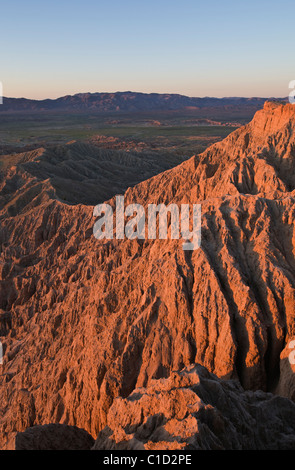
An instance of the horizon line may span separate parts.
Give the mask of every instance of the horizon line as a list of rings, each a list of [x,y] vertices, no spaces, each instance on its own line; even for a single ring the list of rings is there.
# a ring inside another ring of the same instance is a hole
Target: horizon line
[[[30,98],[23,96],[16,97],[14,96],[3,96],[3,99],[21,99],[33,101],[53,101],[64,98],[68,97],[72,97],[80,95],[113,94],[123,94],[130,93],[148,95],[169,95],[180,96],[193,99],[216,99],[220,100],[225,99],[259,99],[270,100],[274,99],[279,100],[283,100],[287,99],[287,96],[284,97],[280,96],[261,96],[257,95],[247,96],[239,95],[241,96],[223,96],[221,97],[205,95],[206,96],[192,96],[180,93],[158,92],[146,92],[126,90],[124,91],[117,91],[119,90],[111,92],[102,91],[90,92],[79,92],[72,94],[61,95],[54,98]]]

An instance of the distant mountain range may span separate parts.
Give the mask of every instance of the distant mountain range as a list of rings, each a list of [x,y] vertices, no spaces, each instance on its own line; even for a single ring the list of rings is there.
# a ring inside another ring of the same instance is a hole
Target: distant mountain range
[[[148,94],[126,91],[128,92],[104,93],[81,93],[73,95],[69,95],[55,99],[35,100],[23,98],[3,98],[3,103],[0,107],[0,112],[42,112],[46,111],[71,112],[81,112],[85,111],[89,112],[131,112],[154,111],[171,111],[185,109],[195,109],[231,107],[250,107],[256,110],[260,109],[268,98],[245,98],[237,97],[219,98],[203,97],[205,98],[192,97],[176,94],[160,94],[154,93]]]

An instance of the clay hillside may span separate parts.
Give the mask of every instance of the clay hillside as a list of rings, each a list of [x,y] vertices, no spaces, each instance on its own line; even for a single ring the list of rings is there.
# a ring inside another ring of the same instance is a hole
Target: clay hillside
[[[149,151],[137,152],[99,148],[93,144],[81,142],[71,142],[64,145],[50,146],[20,153],[15,153],[1,156],[0,163],[1,174],[0,185],[0,207],[4,207],[7,214],[14,215],[25,209],[27,211],[30,205],[36,206],[44,198],[58,199],[68,204],[81,204],[94,205],[104,202],[116,194],[124,194],[127,188],[175,166],[187,159],[182,156],[165,154],[161,159],[158,153]]]
[[[294,448],[294,405],[295,393],[294,368],[289,361],[289,341],[295,337],[295,253],[294,249],[295,185],[295,110],[294,106],[267,102],[250,123],[233,132],[227,138],[179,165],[127,189],[124,203],[139,203],[145,206],[150,203],[202,203],[202,246],[194,251],[183,251],[182,240],[96,240],[93,235],[93,207],[70,201],[70,196],[59,197],[43,155],[27,156],[28,164],[17,162],[6,170],[1,185],[1,338],[5,350],[0,380],[1,408],[1,448],[13,448],[16,434],[32,426],[56,423],[83,428],[96,440],[95,448],[123,447],[131,440],[130,448],[266,448]],[[172,399],[169,409],[162,404]],[[265,423],[263,433],[259,423]]]

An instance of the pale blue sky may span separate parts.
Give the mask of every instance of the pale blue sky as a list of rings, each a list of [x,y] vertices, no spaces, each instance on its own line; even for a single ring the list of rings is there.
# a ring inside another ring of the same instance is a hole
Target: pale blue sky
[[[1,54],[0,80],[3,84],[4,96],[24,97],[40,99],[48,97],[52,98],[80,92],[96,92],[133,91],[178,93],[193,96],[275,96],[280,97],[289,95],[288,83],[295,78],[294,56],[293,49],[295,10],[295,0],[250,0],[246,1],[218,0],[151,0],[147,1],[121,0],[52,0],[47,2],[38,0],[10,0],[1,4],[0,50]]]

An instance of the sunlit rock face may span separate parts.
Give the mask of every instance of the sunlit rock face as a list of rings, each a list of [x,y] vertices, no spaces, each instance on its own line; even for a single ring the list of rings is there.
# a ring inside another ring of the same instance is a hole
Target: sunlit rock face
[[[267,103],[249,124],[233,132],[225,140],[210,147],[205,152],[126,191],[125,202],[142,204],[200,203],[202,208],[202,230],[201,247],[193,251],[183,251],[182,240],[96,240],[93,234],[93,207],[80,204],[67,204],[60,199],[50,175],[42,179],[39,170],[32,175],[30,167],[20,164],[10,168],[1,183],[1,282],[0,286],[1,330],[4,355],[1,371],[1,441],[4,448],[14,433],[38,424],[61,423],[83,428],[94,437],[107,425],[109,409],[116,397],[127,398],[137,387],[149,387],[153,379],[169,378],[172,371],[197,363],[223,379],[237,379],[245,389],[276,392],[294,399],[293,366],[288,359],[290,342],[295,336],[294,256],[295,116],[294,106]],[[39,163],[40,155],[34,154],[34,172]],[[108,202],[114,206],[115,198]]]

